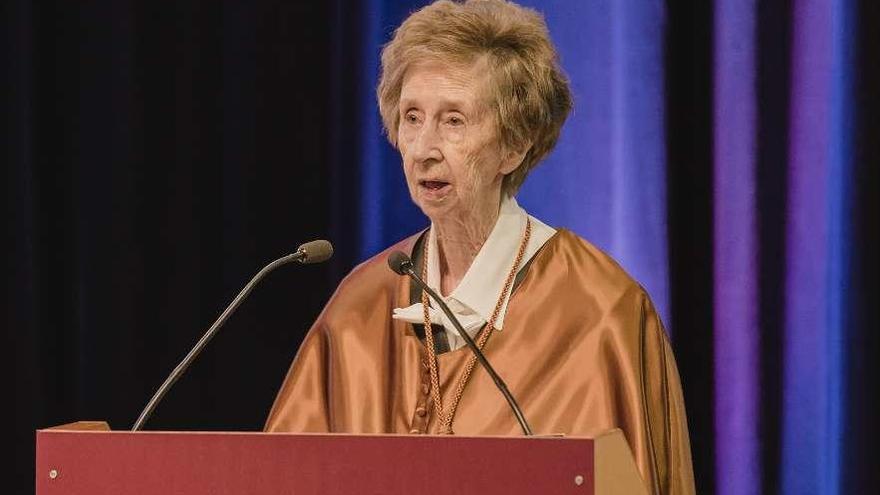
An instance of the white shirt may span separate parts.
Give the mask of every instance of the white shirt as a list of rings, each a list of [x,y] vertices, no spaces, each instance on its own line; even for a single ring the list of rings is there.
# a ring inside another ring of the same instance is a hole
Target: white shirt
[[[459,284],[444,300],[470,336],[474,337],[479,330],[490,318],[517,255],[525,230],[527,218],[531,220],[531,233],[518,272],[557,231],[527,214],[512,197],[505,197],[501,204],[498,218],[492,231]],[[427,284],[439,294],[440,278],[436,230],[432,225],[428,237]],[[466,343],[440,309],[429,308],[431,323],[444,325],[451,350],[461,347]],[[394,308],[393,318],[416,324],[424,323],[423,307],[420,302],[404,308]],[[504,301],[494,325],[497,330],[502,330],[510,293],[504,295]]]

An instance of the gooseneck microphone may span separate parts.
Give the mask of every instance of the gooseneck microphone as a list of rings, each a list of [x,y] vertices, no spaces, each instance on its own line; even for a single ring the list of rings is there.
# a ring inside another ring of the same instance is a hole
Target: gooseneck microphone
[[[240,304],[249,294],[258,282],[270,272],[279,267],[294,261],[304,264],[320,263],[330,258],[334,252],[331,243],[325,240],[316,240],[301,245],[295,252],[275,260],[264,267],[249,281],[184,358],[174,369],[155,393],[147,404],[130,431],[139,431],[168,391],[186,370]]]
[[[481,365],[488,373],[508,403],[523,431],[524,435],[531,436],[532,432],[519,406],[502,379],[496,372],[472,338],[463,328],[460,322],[453,314],[443,299],[420,278],[415,272],[413,263],[407,255],[399,251],[395,251],[390,254],[388,261],[390,268],[399,275],[407,275],[439,305],[441,309],[457,330],[460,335],[474,354]],[[426,328],[426,332],[432,330]]]

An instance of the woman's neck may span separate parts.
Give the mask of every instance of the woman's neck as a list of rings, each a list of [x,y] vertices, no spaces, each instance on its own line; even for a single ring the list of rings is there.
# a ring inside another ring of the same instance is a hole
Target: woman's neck
[[[437,242],[441,293],[445,296],[451,293],[458,286],[493,229],[499,215],[500,205],[495,204],[495,208],[489,207],[482,213],[462,218],[443,218],[433,222]]]

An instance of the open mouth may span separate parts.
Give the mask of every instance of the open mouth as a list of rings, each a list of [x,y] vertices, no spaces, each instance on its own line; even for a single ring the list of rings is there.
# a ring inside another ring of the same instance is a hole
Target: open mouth
[[[434,180],[424,180],[419,182],[420,186],[421,186],[431,191],[439,191],[449,185],[449,183],[444,181]]]

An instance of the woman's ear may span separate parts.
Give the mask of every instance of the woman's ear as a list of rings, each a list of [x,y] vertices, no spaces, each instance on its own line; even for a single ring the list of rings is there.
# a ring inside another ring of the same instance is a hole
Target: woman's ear
[[[507,149],[505,152],[504,158],[501,165],[500,171],[502,175],[508,175],[517,169],[522,163],[526,155],[531,148],[532,144],[531,141],[527,142],[518,149]]]

